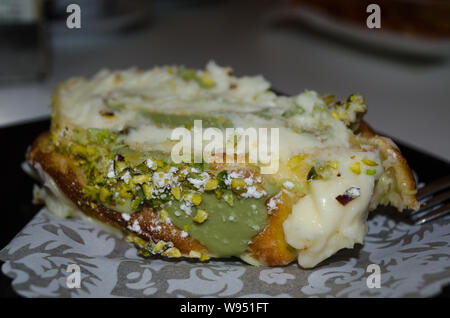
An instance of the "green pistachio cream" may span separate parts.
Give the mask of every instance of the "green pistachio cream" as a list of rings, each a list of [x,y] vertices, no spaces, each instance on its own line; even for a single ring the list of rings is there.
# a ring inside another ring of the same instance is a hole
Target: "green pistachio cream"
[[[266,200],[280,191],[280,187],[266,176],[260,174],[257,167],[253,167],[216,170],[211,164],[176,164],[171,161],[169,154],[157,151],[137,152],[120,141],[126,132],[115,132],[103,129],[74,130],[69,142],[62,144],[55,142],[56,150],[73,157],[83,169],[88,179],[88,183],[83,190],[84,194],[98,204],[102,204],[119,212],[129,214],[139,211],[146,206],[155,210],[159,215],[161,222],[171,222],[176,226],[208,248],[209,253],[217,257],[238,256],[243,254],[252,238],[265,228],[269,219],[265,204]],[[164,117],[158,116],[159,123]],[[175,124],[169,121],[168,125]]]

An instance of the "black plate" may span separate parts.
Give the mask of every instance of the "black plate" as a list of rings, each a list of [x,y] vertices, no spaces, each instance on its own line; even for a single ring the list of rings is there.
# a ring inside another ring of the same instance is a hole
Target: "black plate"
[[[41,132],[48,130],[50,122],[49,119],[37,121],[4,128],[0,128],[0,138],[3,149],[1,153],[1,175],[0,190],[2,201],[2,223],[0,231],[0,247],[2,248],[8,244],[13,238],[32,218],[41,208],[32,204],[32,188],[34,181],[22,171],[21,164],[24,160],[26,149]],[[443,176],[450,175],[450,163],[444,161],[424,152],[396,141],[411,168],[416,172],[420,181],[427,183]],[[0,296],[5,297],[19,297],[13,290],[11,286],[11,279],[0,273]],[[450,285],[448,285],[439,296],[444,297],[450,297]]]

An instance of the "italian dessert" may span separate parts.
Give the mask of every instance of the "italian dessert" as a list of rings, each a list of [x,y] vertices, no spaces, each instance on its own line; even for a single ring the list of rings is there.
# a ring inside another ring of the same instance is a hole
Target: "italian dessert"
[[[143,257],[191,258],[206,261],[212,258],[237,257],[252,265],[280,266],[296,261],[302,268],[312,268],[341,249],[363,243],[367,228],[368,212],[380,205],[391,205],[400,210],[418,208],[415,183],[409,167],[397,147],[390,139],[377,135],[362,119],[367,110],[363,97],[357,93],[339,101],[333,96],[321,96],[313,91],[306,91],[294,96],[279,96],[270,90],[270,84],[261,76],[234,76],[231,68],[209,62],[204,70],[194,70],[179,66],[156,67],[150,70],[131,69],[119,71],[102,70],[91,79],[80,77],[70,79],[57,86],[52,99],[52,114],[50,131],[41,133],[29,148],[26,159],[29,169],[42,183],[34,189],[35,201],[45,203],[49,211],[61,217],[79,216],[103,226],[136,245]],[[184,137],[176,138],[181,131]]]

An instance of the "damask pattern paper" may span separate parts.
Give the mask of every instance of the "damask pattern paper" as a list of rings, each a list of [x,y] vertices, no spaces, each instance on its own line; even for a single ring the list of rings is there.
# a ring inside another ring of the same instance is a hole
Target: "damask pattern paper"
[[[15,291],[24,297],[428,297],[439,293],[443,285],[450,284],[450,216],[425,225],[413,226],[396,220],[385,213],[374,213],[369,219],[369,231],[364,245],[341,251],[315,268],[306,270],[295,264],[283,267],[254,267],[236,259],[224,260],[212,260],[203,263],[184,259],[169,260],[160,258],[141,258],[133,246],[89,223],[76,219],[60,219],[52,215],[44,207],[31,221],[0,253],[3,273],[13,278],[12,284]],[[71,272],[67,272],[68,264],[78,264],[81,270],[81,288],[67,288],[66,281]],[[368,264],[378,264],[381,270],[381,288],[368,288],[367,281],[372,272],[367,271]]]

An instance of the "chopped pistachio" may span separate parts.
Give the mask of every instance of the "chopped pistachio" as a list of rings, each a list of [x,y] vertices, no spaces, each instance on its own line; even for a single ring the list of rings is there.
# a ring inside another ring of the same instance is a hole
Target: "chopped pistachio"
[[[314,167],[312,167],[308,173],[307,178],[307,180],[313,180],[318,178],[319,176],[316,171]]]
[[[129,234],[125,236],[125,241],[136,244],[137,246],[142,247],[143,247],[147,245],[147,242],[143,239],[134,234],[130,234],[132,233]]]
[[[206,221],[208,217],[208,213],[205,210],[199,209],[198,208],[196,216],[193,219],[193,221],[200,224]]]
[[[86,148],[80,145],[74,144],[70,146],[70,151],[75,154],[77,155],[81,155],[86,154]]]
[[[375,175],[377,171],[376,169],[367,169],[366,172],[367,175]]]
[[[359,162],[354,162],[356,163],[351,164],[349,167],[352,172],[358,175],[361,173],[361,169],[360,164]]]
[[[146,162],[145,160],[145,164],[149,169],[154,170],[156,170],[158,168],[157,163],[153,160],[151,159],[153,158],[147,158]]]
[[[225,201],[226,202],[231,206],[233,206],[233,196],[232,194],[228,192],[229,193],[225,193],[223,196],[223,198]]]
[[[111,140],[113,140],[115,135],[110,133],[108,130],[92,128],[88,129],[87,130],[87,136],[90,141],[101,145],[105,144]]]
[[[125,161],[115,161],[114,167],[116,175],[123,171],[126,167],[126,165]]]
[[[287,164],[289,168],[294,169],[298,167],[305,158],[305,155],[296,155],[288,159],[288,161]]]
[[[201,83],[203,87],[208,88],[215,86],[215,83],[211,78],[205,71],[201,76]]]
[[[188,195],[188,200],[195,205],[199,205],[201,203],[202,199],[202,195],[198,193],[194,193],[189,196]]]
[[[148,184],[143,184],[142,187],[144,194],[146,199],[149,200],[152,198],[152,186]]]
[[[201,257],[201,253],[197,251],[191,250],[189,253],[189,257],[192,258],[199,258]]]
[[[164,210],[161,210],[159,214],[159,218],[161,222],[166,222],[168,220],[169,214],[166,210],[162,209]]]
[[[148,257],[152,254],[149,252],[150,251],[144,248],[143,248],[139,250],[140,255],[144,257]]]
[[[362,161],[365,165],[372,166],[378,166],[378,163],[372,160],[368,159],[362,159]]]
[[[157,160],[157,166],[159,167],[163,167],[165,165],[163,161],[161,160]]]
[[[187,232],[188,232],[191,226],[191,224],[186,224],[183,228],[184,231]]]
[[[159,241],[153,246],[152,251],[154,253],[158,253],[162,251],[165,245],[165,242],[163,241]]]
[[[172,195],[174,196],[176,200],[180,200],[181,196],[181,191],[180,187],[177,186],[171,189],[171,191]]]
[[[234,192],[239,193],[245,192],[246,187],[246,183],[242,179],[236,178],[237,179],[232,179],[231,184],[231,188]]]
[[[140,197],[136,197],[135,199],[131,201],[131,209],[134,211],[138,210],[142,202],[142,198]]]
[[[206,261],[210,259],[210,258],[207,254],[203,253],[201,253],[200,260],[200,261],[204,262],[202,261]]]
[[[119,190],[119,195],[123,198],[132,198],[132,194],[128,192],[128,189],[124,186],[122,185]]]
[[[149,181],[150,179],[150,175],[136,175],[132,177],[132,182],[135,184],[141,184]]]
[[[215,190],[218,186],[219,183],[217,179],[209,179],[205,184],[205,190],[208,191]]]
[[[86,185],[83,189],[84,194],[89,197],[93,199],[96,199],[98,191],[98,186],[94,185]]]
[[[341,118],[337,112],[335,111],[334,110],[331,114],[334,118],[340,120]]]
[[[111,193],[107,188],[103,187],[100,189],[99,198],[101,202],[106,202],[111,194]]]
[[[180,74],[183,80],[187,81],[191,80],[196,79],[197,76],[194,70],[187,69],[181,68],[179,71]]]
[[[175,247],[171,247],[162,253],[163,256],[177,258],[181,257],[181,253],[179,249]]]
[[[217,180],[218,178],[220,188],[224,189],[228,188],[227,187],[225,180],[226,181],[228,177],[228,172],[226,170],[222,170],[217,176]]]
[[[330,167],[336,170],[337,168],[338,170],[338,161],[336,160],[332,161],[331,161],[329,165]]]

